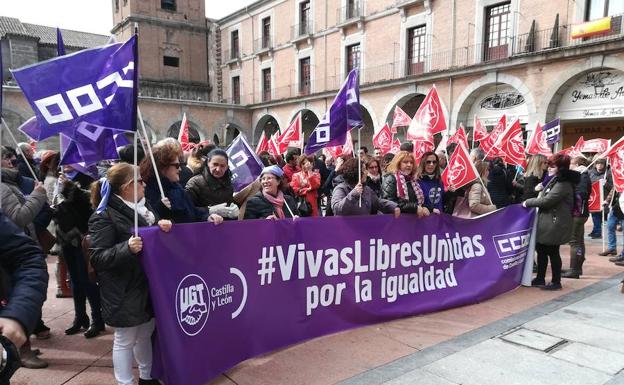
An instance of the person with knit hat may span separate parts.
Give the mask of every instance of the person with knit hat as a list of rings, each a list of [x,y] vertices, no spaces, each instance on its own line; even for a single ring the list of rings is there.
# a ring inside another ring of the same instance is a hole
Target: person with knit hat
[[[282,169],[275,165],[264,168],[260,176],[261,191],[251,197],[247,203],[244,219],[275,219],[296,218],[298,215],[294,198],[285,194],[281,191],[280,187],[284,173]]]

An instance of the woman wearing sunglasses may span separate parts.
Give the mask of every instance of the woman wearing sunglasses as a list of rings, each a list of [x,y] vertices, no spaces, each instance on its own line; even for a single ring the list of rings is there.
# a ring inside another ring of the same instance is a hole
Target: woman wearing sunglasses
[[[180,160],[182,153],[181,147],[174,141],[165,140],[157,144],[152,150],[166,199],[162,199],[159,187],[150,157],[145,157],[140,163],[140,173],[146,185],[145,190],[145,196],[147,201],[152,207],[157,215],[162,218],[169,219],[174,223],[187,223],[209,221],[219,224],[223,221],[222,217],[216,214],[210,214],[206,211],[196,208],[190,197],[179,182],[181,165]]]
[[[444,186],[441,179],[441,174],[438,155],[433,152],[426,152],[421,159],[417,173],[419,176],[418,183],[422,190],[424,195],[424,206],[431,212],[435,214],[439,214],[443,211],[444,199]]]

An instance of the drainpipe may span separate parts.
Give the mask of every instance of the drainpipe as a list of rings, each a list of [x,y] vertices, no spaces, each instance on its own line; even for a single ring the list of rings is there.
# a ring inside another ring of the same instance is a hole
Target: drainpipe
[[[449,109],[448,113],[449,113],[448,120],[447,139],[448,137],[448,132],[450,132],[451,126],[451,118],[453,106],[453,80],[452,76],[450,77],[449,78]]]
[[[251,38],[252,46],[252,105],[255,101],[255,73],[256,75],[255,68],[255,56],[253,56],[253,46],[255,39],[255,34],[254,21],[253,17],[248,10],[248,6],[246,6],[245,9],[246,14],[250,17],[251,21],[251,34],[252,40]],[[252,127],[252,142],[255,142],[255,127]],[[242,41],[241,37],[239,35],[239,41]],[[253,112],[252,114],[252,122],[253,120]],[[239,48],[242,52],[242,47]],[[242,71],[242,64],[241,69]],[[242,53],[241,51],[241,57]]]
[[[456,27],[457,23],[456,16],[456,0],[452,0],[451,4],[452,22],[452,26],[451,47],[452,51],[451,56],[451,65],[454,65],[455,61],[456,53]]]

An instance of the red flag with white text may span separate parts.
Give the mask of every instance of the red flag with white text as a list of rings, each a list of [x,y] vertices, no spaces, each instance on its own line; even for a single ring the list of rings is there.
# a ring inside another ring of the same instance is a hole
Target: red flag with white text
[[[526,153],[530,155],[542,155],[548,157],[553,155],[552,151],[546,140],[546,137],[539,123],[538,123],[532,134],[527,144]]]
[[[460,144],[455,149],[448,162],[447,166],[443,171],[441,177],[445,188],[453,187],[455,190],[462,187],[477,179],[478,175],[471,161],[467,150],[464,146]]]
[[[378,132],[374,134],[372,142],[374,147],[380,149],[384,155],[385,154],[390,151],[393,143],[393,136],[390,129],[386,123]]]
[[[624,135],[612,146],[611,146],[609,150],[604,153],[604,156],[608,157],[611,166],[611,170],[613,178],[613,183],[615,190],[621,193],[624,192]]]
[[[413,155],[415,159],[415,167],[420,161],[420,160],[426,152],[434,151],[434,142],[424,139],[418,139],[413,141]]]
[[[303,139],[302,126],[301,111],[295,118],[291,123],[287,129],[280,135],[276,139],[279,146],[280,154],[283,154],[287,152],[288,147],[292,147],[301,148]]]
[[[480,119],[475,114],[474,118],[473,131],[473,136],[475,141],[480,141],[487,137],[488,135],[487,129]]]
[[[446,121],[444,115],[441,101],[438,95],[435,84],[428,93],[418,109],[407,131],[407,140],[413,140],[425,138],[429,135],[433,135],[437,133],[445,131],[447,128]]]
[[[503,114],[499,121],[495,127],[485,138],[480,141],[479,145],[483,150],[486,154],[490,152],[492,148],[496,143],[499,137],[506,129],[506,115]]]
[[[268,140],[264,131],[262,131],[262,133],[257,145],[256,150],[255,149],[256,154],[260,154],[262,152],[269,151],[269,144]]]
[[[277,141],[278,132],[275,132],[268,140],[268,152],[272,155],[276,156],[281,155],[279,145]]]
[[[186,113],[184,113],[179,132],[178,136],[178,140],[181,145],[183,151],[191,151],[195,146],[195,144],[189,142],[189,123],[186,117]]]
[[[400,150],[401,143],[399,139],[395,138],[392,144],[392,146],[390,150],[389,149],[389,153],[395,154],[399,152]]]
[[[510,164],[522,167],[524,169],[526,169],[526,162],[525,147],[523,141],[522,129],[519,120],[517,119],[501,136],[498,141],[501,149],[505,154],[505,161]]]
[[[591,186],[592,188],[588,204],[589,208],[589,212],[602,212],[602,204],[604,199],[603,195],[603,191],[602,184],[603,179],[600,179],[594,182],[593,182]]]
[[[582,135],[577,142],[575,146],[578,151],[585,153],[604,153],[609,147],[609,140],[607,139],[598,138],[592,139],[585,141]]]
[[[397,127],[401,127],[403,126],[408,127],[411,123],[412,119],[397,105],[394,110],[393,121],[390,130],[393,134],[397,134]]]
[[[460,125],[456,132],[449,138],[447,146],[452,144],[455,143],[459,145],[460,143],[464,145],[467,148],[469,148],[467,137],[465,130],[462,124],[460,122]]]

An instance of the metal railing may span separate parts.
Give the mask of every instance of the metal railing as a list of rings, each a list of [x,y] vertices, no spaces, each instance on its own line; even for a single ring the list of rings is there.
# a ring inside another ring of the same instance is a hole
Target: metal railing
[[[296,40],[296,39],[309,36],[313,34],[313,25],[312,21],[309,21],[302,23],[291,26],[291,40]]]
[[[230,51],[232,50],[225,50],[223,51],[223,55],[222,57],[223,63],[227,63],[236,60],[240,60],[241,57],[240,50]]]
[[[357,1],[350,5],[342,7],[337,10],[337,18],[338,24],[343,24],[353,20],[354,21],[364,16],[362,7],[361,2]]]
[[[273,44],[272,39],[270,35],[266,35],[254,40],[254,52],[257,53],[263,51],[269,50],[273,48]]]

